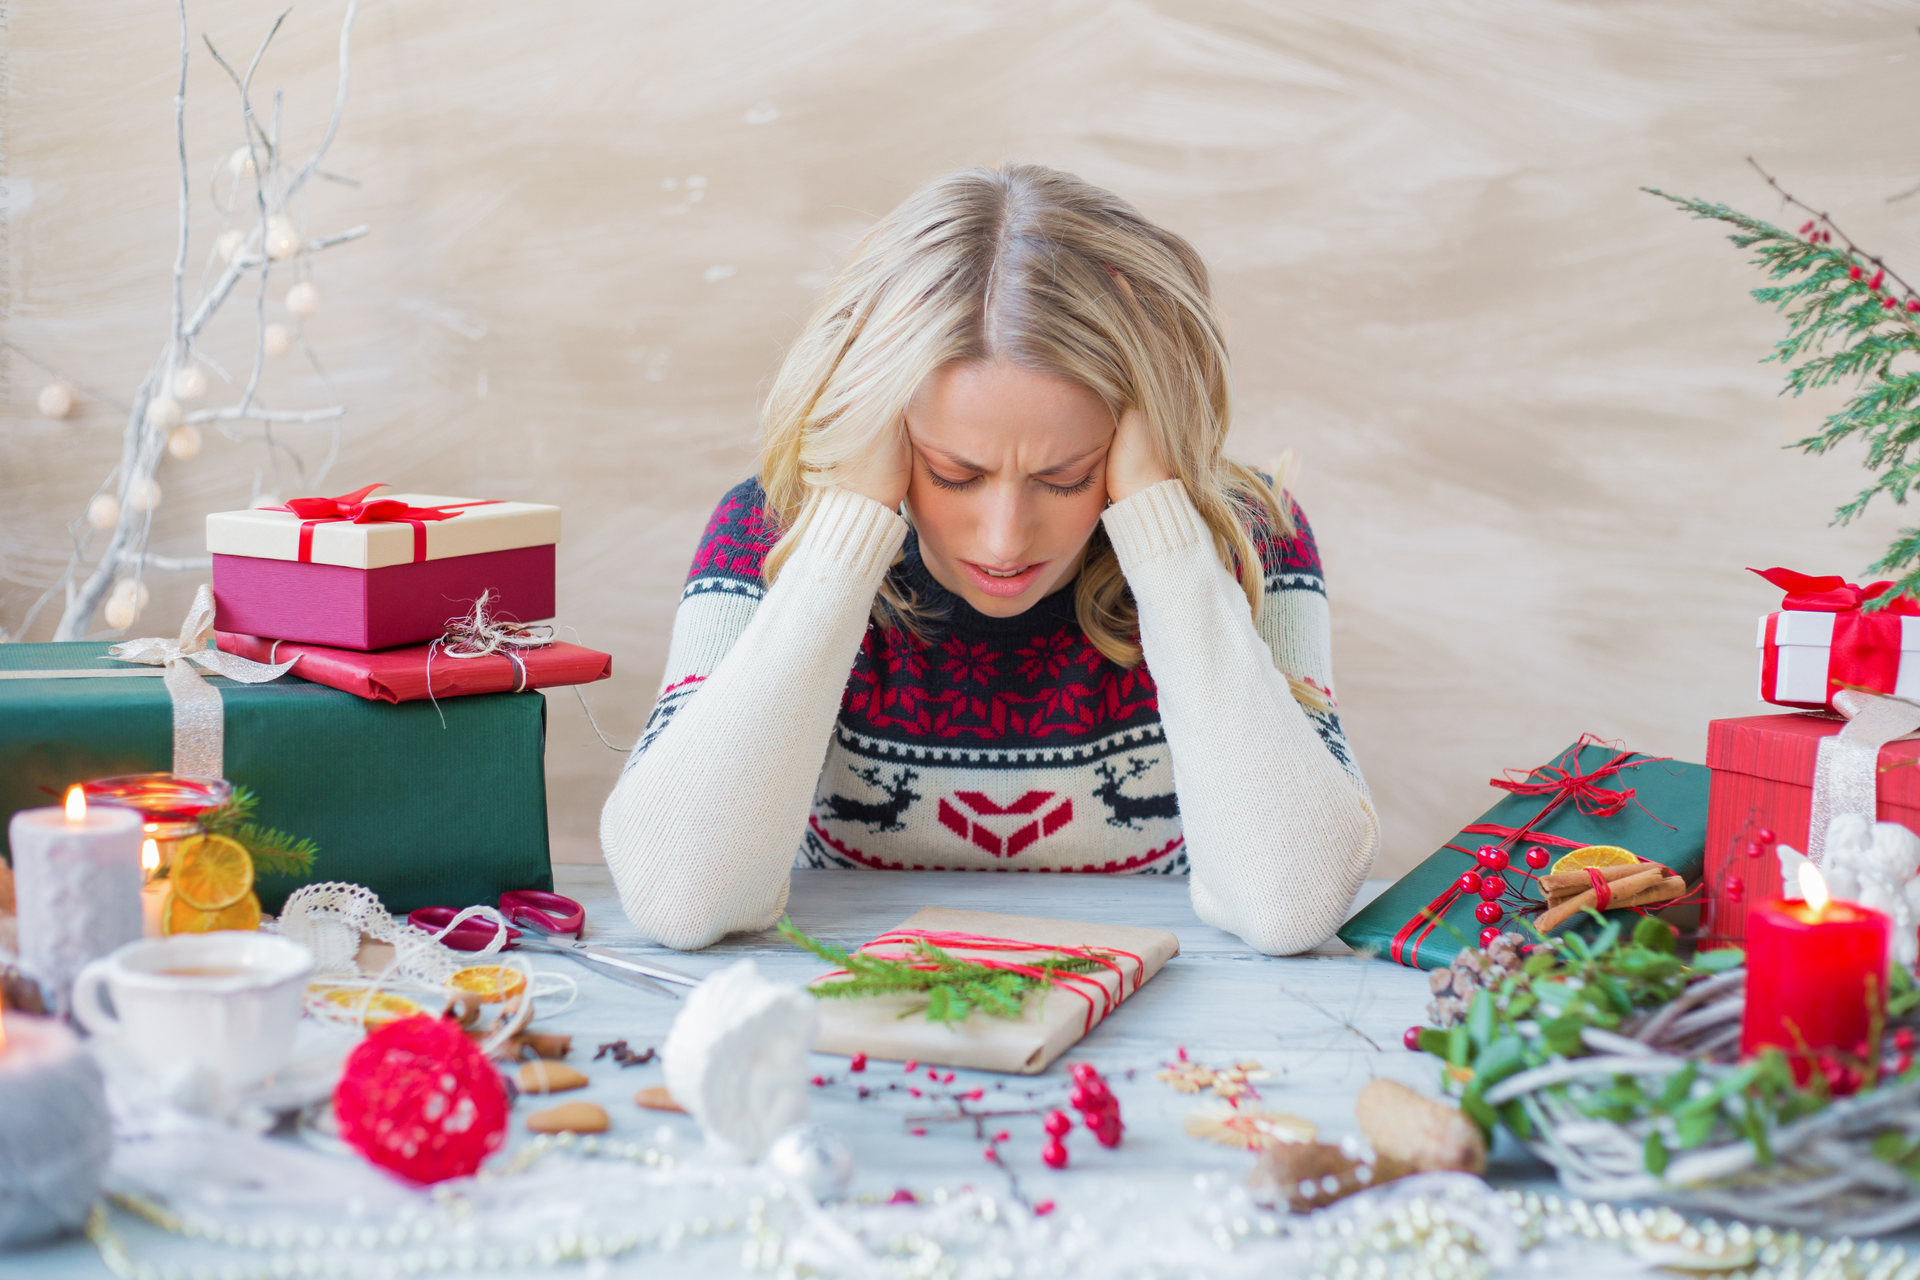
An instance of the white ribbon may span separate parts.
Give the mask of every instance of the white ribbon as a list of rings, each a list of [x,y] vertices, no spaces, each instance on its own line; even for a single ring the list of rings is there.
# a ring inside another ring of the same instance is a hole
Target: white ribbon
[[[1859,815],[1871,824],[1877,819],[1878,757],[1881,748],[1894,741],[1913,736],[1920,727],[1920,706],[1897,698],[1843,689],[1833,696],[1833,705],[1849,722],[1839,733],[1819,740],[1812,790],[1807,857],[1816,865],[1823,864],[1830,822],[1839,815]]]
[[[224,776],[224,712],[220,694],[195,671],[195,665],[242,683],[260,683],[276,679],[293,667],[298,658],[283,664],[265,664],[227,653],[208,645],[214,631],[215,609],[209,585],[200,585],[177,639],[143,638],[119,643],[109,648],[110,658],[162,670],[110,669],[11,670],[0,673],[0,679],[91,678],[126,676],[163,676],[173,708],[173,774],[217,778]]]

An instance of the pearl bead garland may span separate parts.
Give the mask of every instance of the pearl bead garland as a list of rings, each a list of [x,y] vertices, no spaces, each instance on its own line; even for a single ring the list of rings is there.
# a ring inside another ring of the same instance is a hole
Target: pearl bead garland
[[[1542,1248],[1564,1255],[1597,1245],[1623,1251],[1646,1268],[1737,1274],[1749,1280],[1920,1280],[1920,1257],[1909,1258],[1906,1249],[1710,1220],[1691,1222],[1670,1208],[1624,1208],[1514,1190],[1496,1192],[1462,1178],[1377,1206],[1351,1202],[1305,1217],[1286,1218],[1245,1207],[1245,1193],[1218,1197],[1224,1174],[1195,1176],[1196,1189],[1213,1200],[1196,1221],[1225,1255],[1252,1246],[1295,1245],[1299,1271],[1344,1280],[1480,1280]],[[169,1280],[172,1276],[268,1280],[297,1275],[422,1275],[610,1260],[740,1233],[744,1268],[795,1274],[775,1213],[789,1194],[777,1182],[745,1199],[740,1216],[700,1214],[639,1231],[551,1231],[523,1244],[483,1244],[458,1238],[474,1207],[459,1193],[441,1187],[432,1196],[442,1215],[378,1225],[243,1227],[180,1217],[149,1200],[115,1195],[118,1206],[180,1237],[271,1256],[219,1265],[135,1262],[99,1206],[86,1229],[110,1271],[121,1280]],[[959,1271],[1012,1275],[1012,1258],[962,1258],[953,1250],[982,1242],[1001,1216],[992,1197],[981,1197],[945,1242],[923,1228],[865,1242],[881,1255],[888,1275],[946,1278]],[[526,1172],[552,1151],[629,1162],[669,1171],[677,1160],[654,1147],[593,1136],[562,1134],[537,1138],[476,1180],[484,1184]],[[927,1198],[932,1207],[949,1204],[943,1187]],[[1065,1275],[1070,1262],[1062,1255],[1053,1270]]]

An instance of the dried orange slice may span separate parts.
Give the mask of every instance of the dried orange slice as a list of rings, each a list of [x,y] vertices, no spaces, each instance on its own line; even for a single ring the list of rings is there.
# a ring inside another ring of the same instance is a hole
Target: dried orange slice
[[[310,992],[318,996],[325,1004],[336,1007],[345,1012],[357,1014],[362,1025],[370,1030],[402,1018],[418,1015],[424,1012],[419,1005],[403,996],[383,991],[369,991],[363,988],[310,988]]]
[[[220,931],[257,931],[263,915],[257,895],[247,892],[238,900],[216,910],[203,910],[188,902],[176,886],[168,894],[161,912],[161,929],[163,936]]]
[[[1550,872],[1556,874],[1595,867],[1636,864],[1641,860],[1628,850],[1617,846],[1595,845],[1573,850],[1554,863]]]
[[[254,866],[248,850],[234,839],[218,835],[199,835],[187,838],[175,852],[170,873],[175,894],[189,906],[205,911],[216,911],[239,902],[254,886]]]
[[[464,968],[454,973],[445,984],[450,989],[477,997],[483,1003],[498,1003],[515,1000],[526,989],[526,979],[520,972],[502,965],[479,965]]]

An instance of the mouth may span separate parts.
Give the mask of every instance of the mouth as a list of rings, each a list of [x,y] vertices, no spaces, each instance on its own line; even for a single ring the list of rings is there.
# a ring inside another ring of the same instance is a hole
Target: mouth
[[[993,567],[962,560],[961,564],[974,584],[983,594],[1003,598],[1018,596],[1035,583],[1047,562],[1041,562],[1003,567]]]

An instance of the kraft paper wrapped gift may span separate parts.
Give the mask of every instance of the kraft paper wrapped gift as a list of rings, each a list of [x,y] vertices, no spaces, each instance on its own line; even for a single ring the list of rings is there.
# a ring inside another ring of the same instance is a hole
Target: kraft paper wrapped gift
[[[1702,879],[1710,774],[1705,766],[1643,756],[1584,736],[1550,763],[1520,776],[1490,780],[1508,795],[1340,927],[1337,935],[1351,947],[1412,967],[1431,969],[1447,966],[1463,946],[1476,946],[1483,926],[1473,913],[1484,899],[1453,888],[1461,873],[1478,870],[1475,851],[1489,843],[1508,849],[1512,866],[1502,874],[1510,889],[1500,903],[1509,911],[1501,926],[1531,936],[1512,915],[1512,909],[1542,900],[1523,858],[1526,848],[1544,846],[1555,860],[1575,848],[1602,844],[1624,848],[1646,861],[1662,864],[1693,886]],[[1592,917],[1581,912],[1555,932],[1590,929]],[[1631,910],[1607,912],[1631,924],[1636,917]]]
[[[311,874],[303,879],[263,877],[258,887],[265,908],[273,912],[299,884],[336,879],[368,886],[393,910],[493,902],[508,888],[551,889],[544,771],[545,698],[537,693],[492,694],[389,706],[287,675],[260,685],[207,678],[223,703],[225,777],[257,793],[259,822],[315,841],[321,851]],[[0,833],[15,810],[57,803],[67,786],[89,779],[172,768],[173,705],[161,678],[0,679]],[[113,667],[104,643],[0,644],[0,671]]]
[[[1021,1018],[992,1017],[976,1012],[958,1024],[929,1022],[920,1011],[925,998],[911,996],[822,999],[815,1051],[1022,1074],[1039,1074],[1178,954],[1178,939],[1169,931],[942,908],[923,908],[876,944],[910,930],[932,935],[939,948],[960,959],[1021,962],[1045,957],[1058,947],[1087,948],[1110,953],[1120,972],[1103,969],[1028,998]],[[960,941],[941,941],[939,934],[1032,945],[1032,951],[966,945]],[[880,953],[891,956],[903,950],[895,944]],[[815,988],[836,980],[830,975],[816,981]]]
[[[449,618],[464,614],[483,593],[490,593],[493,614],[527,624],[555,614],[555,546],[561,533],[558,506],[412,493],[369,495],[365,489],[335,498],[294,499],[284,506],[215,513],[206,518],[220,631],[369,651],[433,640],[441,635]]]

